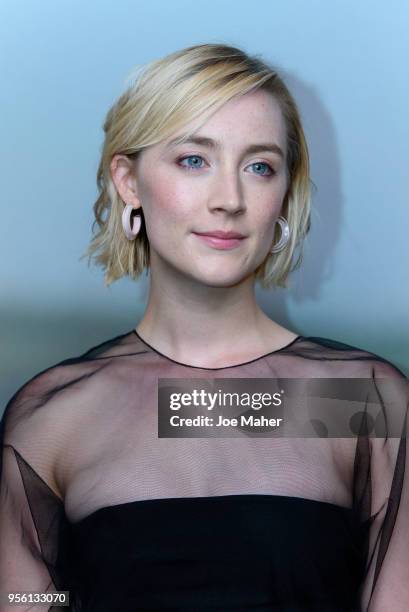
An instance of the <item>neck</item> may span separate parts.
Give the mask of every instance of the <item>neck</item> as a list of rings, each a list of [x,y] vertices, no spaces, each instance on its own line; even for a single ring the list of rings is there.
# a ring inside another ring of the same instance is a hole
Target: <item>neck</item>
[[[151,271],[148,303],[145,312],[136,329],[143,339],[161,352],[183,363],[207,367],[215,367],[228,363],[239,362],[257,357],[266,352],[280,348],[294,338],[296,334],[280,326],[265,314],[257,304],[255,296],[255,280],[253,275],[234,285],[217,287],[199,283],[192,278],[156,274]]]

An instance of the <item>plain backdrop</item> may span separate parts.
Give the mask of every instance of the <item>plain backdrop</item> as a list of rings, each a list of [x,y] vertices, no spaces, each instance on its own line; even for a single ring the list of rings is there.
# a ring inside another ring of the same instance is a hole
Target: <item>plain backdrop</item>
[[[61,360],[78,355],[98,343],[134,328],[142,316],[147,300],[147,276],[136,282],[126,277],[105,289],[102,270],[79,260],[91,237],[92,207],[97,195],[95,178],[103,136],[102,124],[109,107],[125,88],[134,68],[191,44],[223,41],[263,57],[278,69],[298,102],[309,144],[314,192],[312,228],[306,242],[303,266],[291,276],[289,289],[256,290],[261,307],[275,320],[305,336],[324,336],[375,352],[409,373],[409,273],[408,234],[409,226],[408,179],[409,105],[409,4],[404,0],[280,1],[208,0],[199,3],[189,0],[151,1],[12,0],[0,3],[1,133],[0,337],[1,379],[0,400],[3,404],[30,377]]]

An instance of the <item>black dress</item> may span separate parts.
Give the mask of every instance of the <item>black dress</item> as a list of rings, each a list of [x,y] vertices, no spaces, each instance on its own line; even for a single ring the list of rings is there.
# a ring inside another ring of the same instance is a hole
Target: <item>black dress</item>
[[[218,368],[203,368],[179,363],[154,349],[133,330],[97,345],[78,357],[65,360],[34,376],[17,391],[7,405],[0,427],[0,591],[70,591],[69,608],[50,603],[32,609],[84,612],[185,611],[322,611],[409,611],[409,492],[406,441],[409,381],[397,367],[379,356],[331,339],[299,336],[286,346],[241,364]],[[346,437],[158,437],[158,379],[203,379],[229,378],[252,379],[369,379],[377,391],[386,430],[384,438],[363,434]],[[388,377],[393,383],[393,391],[383,395],[381,381]]]

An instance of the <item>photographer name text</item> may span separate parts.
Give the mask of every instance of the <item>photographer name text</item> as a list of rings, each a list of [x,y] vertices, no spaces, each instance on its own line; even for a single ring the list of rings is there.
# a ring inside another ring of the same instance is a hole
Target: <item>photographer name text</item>
[[[283,418],[269,418],[264,416],[242,415],[238,418],[219,415],[218,420],[208,416],[199,415],[193,418],[181,417],[177,415],[173,415],[170,419],[170,425],[174,427],[215,427],[242,427],[246,426],[255,427],[278,427],[282,424]]]

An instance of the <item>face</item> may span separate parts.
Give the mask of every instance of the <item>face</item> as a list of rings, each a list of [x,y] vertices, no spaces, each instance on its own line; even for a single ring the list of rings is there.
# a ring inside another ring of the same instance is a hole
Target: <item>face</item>
[[[230,286],[254,275],[254,271],[264,260],[272,246],[275,220],[279,215],[288,185],[286,170],[286,140],[285,125],[279,105],[269,93],[259,90],[229,101],[193,134],[195,139],[209,139],[172,146],[171,141],[182,134],[183,130],[164,141],[143,151],[135,164],[135,190],[143,209],[147,233],[150,245],[152,275],[161,271],[182,275],[201,284],[216,287]],[[198,236],[198,233],[217,231],[240,233],[244,237],[238,240],[223,242]],[[186,131],[196,125],[192,123],[186,126]]]

